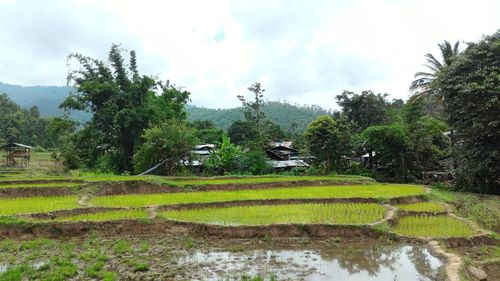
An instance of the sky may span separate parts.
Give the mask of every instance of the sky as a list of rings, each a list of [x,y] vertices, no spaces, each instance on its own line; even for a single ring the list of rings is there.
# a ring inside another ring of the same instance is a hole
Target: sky
[[[126,50],[136,50],[140,74],[155,76],[190,91],[192,104],[213,108],[225,108],[239,106],[237,95],[251,96],[246,88],[255,82],[260,82],[266,91],[264,95],[266,100],[277,100],[300,104],[318,105],[328,109],[336,109],[335,96],[346,90],[357,92],[368,90],[389,94],[389,98],[407,99],[410,95],[408,88],[416,71],[424,70],[424,56],[427,52],[439,56],[437,44],[445,40],[467,42],[475,41],[500,29],[500,0],[461,1],[457,0],[365,0],[343,1],[328,0],[197,0],[162,1],[92,0],[59,1],[49,0],[0,0],[0,82],[21,85],[65,85],[68,71],[67,57],[71,52],[105,60],[112,43],[118,43]]]

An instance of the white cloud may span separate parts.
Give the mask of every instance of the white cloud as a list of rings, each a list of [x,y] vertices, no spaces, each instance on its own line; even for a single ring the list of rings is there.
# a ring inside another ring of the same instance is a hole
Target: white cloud
[[[266,98],[318,105],[329,108],[335,107],[334,96],[345,90],[359,91],[366,89],[390,93],[393,98],[407,98],[409,85],[415,72],[422,69],[423,55],[428,52],[437,53],[437,43],[447,40],[475,41],[483,34],[492,34],[500,25],[500,4],[496,0],[460,1],[416,1],[377,0],[355,1],[296,1],[290,0],[260,1],[118,1],[0,1],[0,36],[4,43],[0,45],[0,81],[24,84],[64,84],[66,73],[65,58],[68,53],[77,51],[93,57],[105,58],[111,43],[123,43],[123,47],[137,50],[141,73],[157,75],[191,91],[194,104],[210,107],[229,107],[239,105],[235,95],[244,94],[251,83],[260,81],[267,90]]]

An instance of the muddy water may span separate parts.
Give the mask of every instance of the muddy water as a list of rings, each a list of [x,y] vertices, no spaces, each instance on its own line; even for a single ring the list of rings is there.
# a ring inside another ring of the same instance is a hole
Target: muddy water
[[[329,250],[300,249],[289,249],[256,250],[239,252],[219,251],[196,251],[179,258],[177,262],[180,267],[184,269],[176,279],[209,280],[219,280],[229,278],[238,278],[245,274],[252,276],[258,275],[267,279],[274,275],[279,280],[308,280],[312,281],[335,280],[403,280],[407,281],[416,280],[420,281],[429,280],[444,280],[442,270],[442,261],[432,256],[426,248],[421,246],[401,245],[379,246],[344,246],[340,245]]]

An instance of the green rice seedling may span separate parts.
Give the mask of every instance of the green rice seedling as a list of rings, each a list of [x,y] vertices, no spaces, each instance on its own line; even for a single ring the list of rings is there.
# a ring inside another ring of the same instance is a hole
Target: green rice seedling
[[[381,206],[376,204],[347,203],[345,204],[298,204],[276,205],[242,206],[233,207],[213,208],[192,209],[165,211],[159,213],[160,217],[174,220],[214,224],[225,225],[252,225],[275,224],[286,224],[291,223],[300,225],[313,223],[326,224],[364,224],[374,222],[383,218],[386,209]]]
[[[77,203],[79,197],[75,196],[55,196],[51,197],[35,197],[7,198],[0,198],[0,215],[9,215],[31,213],[40,213],[49,212],[57,210],[70,209],[74,209],[79,207]]]
[[[399,234],[410,236],[443,238],[454,237],[468,237],[473,235],[474,233],[473,229],[463,221],[447,216],[427,216],[409,216],[400,218],[399,223],[395,226],[394,231]]]
[[[208,191],[153,194],[136,194],[105,196],[99,196],[91,198],[90,202],[96,206],[111,207],[141,207],[155,205],[182,204],[195,203],[258,200],[275,199],[300,199],[343,198],[375,198],[382,199],[406,196],[412,196],[424,194],[424,189],[422,186],[412,185],[392,184],[394,185],[375,184],[373,185],[333,186],[299,187],[285,188],[276,188],[253,190]]]
[[[445,207],[442,204],[434,202],[421,202],[423,203],[405,204],[396,205],[396,207],[403,211],[418,212],[432,212],[437,213],[446,211]]]
[[[55,219],[57,221],[107,221],[125,219],[147,219],[148,217],[147,213],[143,210],[133,209],[135,210],[123,210],[111,211],[99,212],[95,213],[81,214],[73,216],[60,217]]]

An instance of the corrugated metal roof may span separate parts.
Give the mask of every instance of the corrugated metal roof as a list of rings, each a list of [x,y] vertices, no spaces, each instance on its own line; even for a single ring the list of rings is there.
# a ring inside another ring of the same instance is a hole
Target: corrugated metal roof
[[[19,147],[24,148],[33,149],[35,148],[27,145],[11,142],[12,143],[8,143],[4,145],[0,146],[0,148],[8,148]]]

